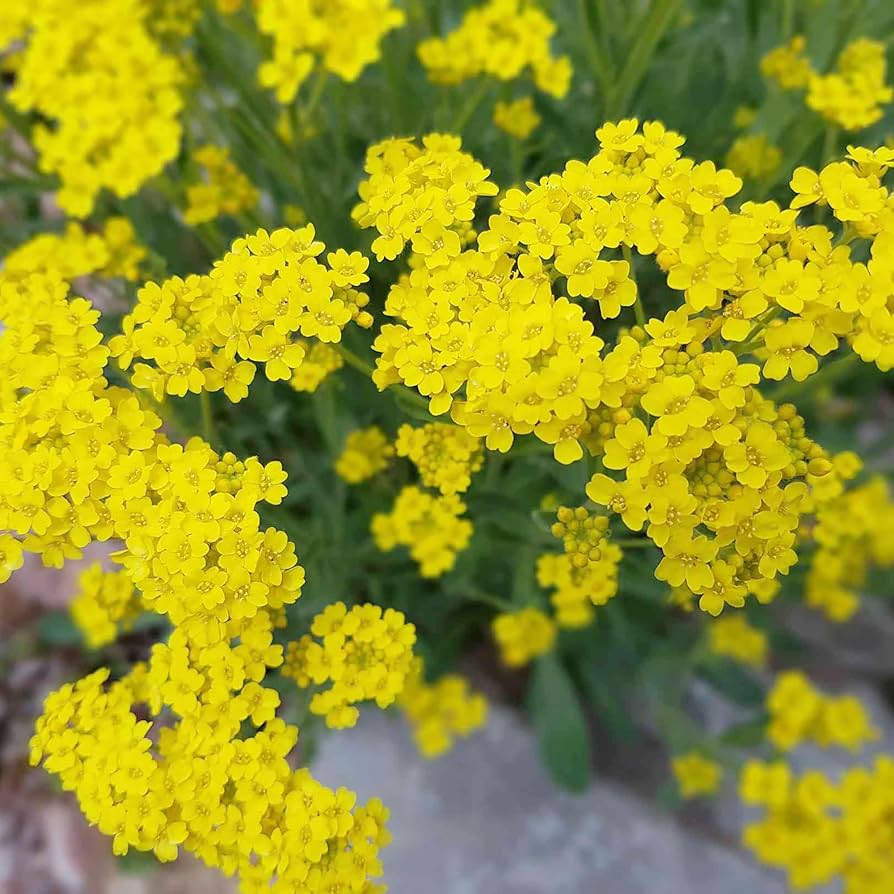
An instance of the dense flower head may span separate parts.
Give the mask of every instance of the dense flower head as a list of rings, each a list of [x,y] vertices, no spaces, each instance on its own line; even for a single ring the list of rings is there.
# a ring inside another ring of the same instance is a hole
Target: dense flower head
[[[137,240],[133,226],[127,217],[109,217],[100,231],[88,231],[78,222],[69,222],[62,233],[43,233],[31,238],[7,254],[3,260],[3,268],[0,272],[0,283],[23,279],[33,273],[52,273],[62,279],[70,281],[82,276],[121,277],[130,280],[140,279],[140,265],[147,257],[147,250]]]
[[[883,107],[891,102],[894,92],[886,83],[886,49],[884,43],[864,37],[857,38],[844,47],[838,57],[834,69],[824,74],[816,72],[806,54],[806,38],[802,35],[796,35],[787,43],[770,51],[761,59],[761,70],[764,76],[776,82],[785,90],[806,89],[805,104],[831,123],[849,131],[861,130],[877,122],[883,116]]]
[[[187,206],[184,212],[184,219],[187,224],[194,225],[214,220],[221,215],[237,215],[256,206],[259,199],[259,192],[231,159],[227,148],[213,145],[204,145],[194,151],[193,160],[200,170],[198,180],[187,185],[186,194]]]
[[[176,42],[188,37],[193,33],[202,13],[202,5],[201,0],[143,0],[143,4],[147,12],[147,26],[151,33],[157,37],[163,42]]]
[[[35,111],[50,123],[36,124],[32,137],[43,172],[57,174],[63,184],[57,198],[64,211],[82,218],[91,212],[100,191],[107,188],[122,199],[134,194],[145,181],[157,174],[178,152],[181,134],[178,116],[183,103],[179,92],[184,77],[178,58],[165,52],[148,29],[149,8],[142,0],[93,0],[73,5],[65,0],[41,0],[20,6],[24,14],[16,26],[0,32],[5,41],[24,37],[26,44],[9,100],[20,112]]]
[[[470,689],[468,682],[464,677],[454,674],[443,675],[430,682],[426,681],[424,664],[420,658],[416,658],[398,700],[399,705],[412,731],[413,738],[421,754],[427,758],[436,758],[448,752],[459,738],[465,738],[484,725],[487,715],[487,702],[484,696]]]
[[[424,485],[438,490],[443,494],[453,494],[465,492],[470,486],[472,475],[481,468],[483,461],[483,449],[479,440],[471,436],[463,428],[439,423],[430,423],[419,427],[405,424],[399,428],[394,446],[398,456],[408,457],[416,467]]]
[[[866,38],[860,38],[848,44],[838,57],[835,69],[827,75],[814,75],[810,78],[806,100],[807,105],[828,120],[850,131],[862,130],[882,118],[884,106],[890,103],[894,92],[886,83],[886,48],[884,43]]]
[[[546,553],[538,557],[536,565],[536,578],[541,587],[553,589],[550,600],[558,627],[578,628],[586,626],[594,620],[596,607],[603,605],[618,593],[618,566],[622,557],[622,549],[615,544],[607,543],[600,547],[600,556],[597,560],[589,559],[582,567],[579,563],[578,553]]]
[[[847,470],[847,476],[839,476],[838,486],[843,491],[819,507],[811,536],[817,547],[811,556],[805,584],[806,604],[821,611],[834,622],[849,621],[860,605],[859,591],[866,581],[870,565],[886,568],[894,566],[894,551],[889,533],[894,522],[894,507],[885,480],[877,476],[864,485],[844,491],[844,480],[856,474],[860,467],[859,461]],[[856,459],[854,454],[835,456],[837,466]]]
[[[495,105],[493,119],[495,126],[519,140],[525,141],[541,123],[541,118],[536,110],[532,97],[524,97],[510,102],[498,101]]]
[[[379,708],[387,708],[400,695],[413,668],[413,646],[416,640],[415,626],[407,622],[403,613],[390,608],[385,610],[373,604],[356,605],[348,609],[341,601],[331,604],[314,618],[310,633],[289,646],[284,673],[303,687],[329,684],[327,688],[315,692],[310,702],[310,712],[324,717],[328,726],[338,728],[354,726],[359,716],[356,703],[373,699]]]
[[[731,658],[744,664],[759,668],[765,666],[769,648],[768,637],[763,631],[755,627],[741,613],[713,619],[708,626],[708,645],[712,654]]]
[[[289,383],[293,389],[299,392],[313,392],[336,371],[344,366],[344,360],[340,355],[331,345],[312,339],[303,339],[299,338],[295,341],[304,348],[305,352],[302,364],[294,370]]]
[[[221,391],[234,403],[246,397],[258,364],[262,364],[269,380],[292,380],[308,352],[297,334],[328,343],[340,341],[343,328],[354,319],[360,326],[372,323],[366,310],[367,296],[354,288],[368,281],[368,260],[358,252],[329,251],[323,264],[317,259],[326,247],[316,239],[312,224],[299,229],[260,230],[234,242],[230,251],[204,276],[173,277],[159,284],[148,282],[138,293],[135,309],[123,319],[122,333],[110,340],[109,347],[122,370],[134,365],[133,384],[151,391],[157,401],[168,395]]]
[[[501,660],[509,667],[520,667],[527,664],[533,659],[552,650],[557,634],[556,624],[545,612],[533,607],[526,607],[514,612],[506,612],[496,615],[492,623],[492,631],[500,653]]]
[[[761,60],[760,65],[761,72],[765,77],[778,83],[781,88],[788,90],[805,88],[808,84],[814,73],[812,66],[806,55],[806,39],[804,35],[795,35],[786,43],[769,51]]]
[[[390,139],[369,147],[364,168],[369,176],[357,187],[361,201],[353,210],[352,216],[361,227],[375,227],[379,234],[371,246],[378,260],[394,260],[411,241],[413,252],[423,260],[423,270],[439,270],[438,275],[445,277],[445,291],[450,291],[450,267],[461,251],[464,238],[475,213],[475,204],[479,196],[493,196],[499,190],[488,178],[490,171],[461,149],[461,141],[457,136],[430,134],[423,138],[422,149],[409,139]]]
[[[126,572],[111,572],[104,570],[100,563],[93,563],[78,576],[77,590],[70,606],[71,617],[84,637],[88,646],[96,648],[114,641],[120,629],[126,630],[138,616],[141,610],[141,604],[135,592],[132,580]]]
[[[805,741],[812,741],[823,747],[839,746],[856,751],[866,742],[878,738],[878,731],[873,727],[865,710],[859,701],[851,696],[829,697],[818,691],[801,671],[789,671],[779,675],[767,698],[767,706],[770,716],[766,737],[779,749],[787,751]]]
[[[434,496],[411,484],[398,493],[390,513],[378,513],[373,516],[371,530],[376,546],[383,551],[389,551],[400,545],[408,547],[412,558],[419,566],[419,572],[424,577],[432,578],[441,576],[454,566],[457,554],[467,546],[472,534],[472,522],[461,517],[466,505],[454,494]]]
[[[142,455],[153,448],[160,419],[152,412],[142,408],[137,398],[125,389],[110,387],[103,374],[108,354],[96,325],[100,314],[83,298],[68,299],[68,285],[55,275],[35,273],[0,286],[0,314],[5,324],[0,340],[0,361],[8,374],[0,400],[0,439],[6,459],[0,482],[0,528],[22,537],[25,550],[40,554],[45,564],[60,567],[65,559],[80,557],[82,548],[95,539],[107,540],[114,533],[108,504],[117,488],[126,486],[127,467],[147,467]]]
[[[344,449],[335,462],[335,470],[340,477],[351,484],[358,484],[374,476],[387,467],[389,460],[394,454],[394,448],[383,431],[377,426],[372,426],[355,430],[348,434]]]
[[[377,800],[357,807],[355,794],[343,788],[332,790],[315,781],[307,770],[293,771],[286,758],[296,744],[299,730],[273,717],[260,696],[276,695],[252,682],[222,705],[198,705],[174,726],[137,718],[133,708],[152,693],[145,667],[137,666],[130,675],[110,684],[106,668],[48,695],[31,744],[31,761],[58,775],[64,788],[74,792],[87,819],[113,838],[114,853],[125,854],[131,848],[153,852],[161,862],[175,859],[181,846],[229,875],[239,873],[241,891],[250,894],[268,890],[271,879],[282,887],[366,891],[369,877],[381,874],[377,850],[388,843],[387,812]],[[202,687],[196,670],[176,664],[172,666],[174,693]],[[256,728],[250,734],[236,738],[243,721]],[[240,661],[236,655],[220,652],[217,661]],[[227,664],[213,665],[223,672]]]
[[[259,31],[273,40],[272,56],[261,65],[258,74],[260,84],[275,90],[278,102],[286,104],[291,103],[300,87],[315,68],[332,73],[344,81],[355,81],[366,67],[380,58],[382,38],[405,22],[405,15],[392,0],[259,0],[255,7]]]
[[[576,567],[583,568],[592,563],[598,563],[602,557],[602,548],[606,545],[609,520],[607,516],[597,516],[590,513],[586,507],[559,507],[556,512],[557,520],[551,527],[551,533],[562,541],[565,553],[570,556],[572,564]]]
[[[745,828],[744,844],[763,862],[785,870],[792,888],[801,889],[841,880],[845,894],[884,894],[889,890],[894,866],[891,843],[894,838],[894,762],[889,756],[877,757],[871,767],[854,767],[845,771],[839,779],[832,779],[814,769],[796,777],[783,762],[748,761],[740,778],[740,794],[745,803],[764,807],[765,815]]]
[[[468,10],[458,28],[444,38],[432,37],[419,44],[418,55],[431,80],[443,84],[455,84],[482,75],[508,82],[529,73],[538,88],[558,98],[564,97],[568,90],[572,72],[569,57],[552,55],[550,40],[556,29],[555,23],[531,0],[488,0]]]
[[[772,144],[764,134],[753,134],[737,138],[730,147],[725,158],[725,166],[744,179],[758,180],[771,175],[780,167],[782,159],[781,150],[776,145]]]
[[[722,767],[715,761],[696,751],[691,751],[674,757],[671,762],[671,767],[682,797],[687,799],[715,793],[719,787],[723,776]]]

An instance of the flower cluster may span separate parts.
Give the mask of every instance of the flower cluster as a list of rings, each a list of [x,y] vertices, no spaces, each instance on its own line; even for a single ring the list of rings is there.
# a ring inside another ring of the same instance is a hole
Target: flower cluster
[[[531,0],[488,0],[481,5],[471,8],[465,15],[459,27],[444,38],[429,38],[418,45],[418,55],[433,83],[454,84],[482,75],[505,81],[514,80],[529,72],[538,88],[558,98],[565,96],[568,90],[572,73],[570,61],[567,56],[553,56],[550,47],[550,40],[556,29],[555,23]]]
[[[311,626],[311,634],[289,644],[283,675],[294,678],[300,687],[330,685],[325,690],[315,692],[310,702],[310,712],[324,717],[329,728],[354,727],[359,716],[357,703],[373,699],[383,709],[394,703],[402,691],[413,667],[413,646],[416,640],[415,626],[407,622],[401,612],[370,604],[356,605],[348,609],[342,602],[335,602],[315,617]]]
[[[335,462],[335,470],[340,477],[350,484],[358,484],[372,477],[387,467],[389,460],[394,454],[394,448],[382,430],[377,426],[370,427],[353,431],[348,435],[344,449]]]
[[[557,518],[551,529],[553,535],[563,541],[563,554],[547,553],[538,557],[536,571],[538,583],[543,587],[556,589],[550,596],[556,622],[561,627],[584,627],[594,619],[594,608],[604,604],[618,593],[618,566],[622,557],[622,550],[608,539],[609,518],[595,515],[584,507],[558,507]]]
[[[184,219],[187,224],[194,225],[211,221],[224,214],[234,216],[255,207],[259,199],[259,193],[246,176],[232,161],[226,148],[212,145],[204,145],[193,153],[193,161],[201,168],[201,179],[187,186],[186,194],[187,206],[184,212]]]
[[[866,484],[847,491],[819,507],[811,538],[818,547],[811,557],[805,585],[805,597],[808,605],[821,611],[833,621],[844,622],[852,616],[859,606],[858,590],[865,582],[870,563],[882,567],[894,566],[894,545],[889,534],[894,524],[894,509],[885,480],[877,477]],[[849,471],[855,474],[859,466],[852,462]],[[841,460],[836,456],[836,465],[841,466]]]
[[[894,858],[891,843],[894,838],[894,759],[879,756],[871,768],[849,768],[836,782],[817,771],[808,771],[796,779],[784,762],[748,761],[740,779],[740,795],[747,804],[764,808],[766,816],[746,827],[743,841],[763,863],[786,870],[791,886],[798,890],[842,880],[844,894],[887,894],[894,874]]]
[[[9,101],[21,112],[33,111],[53,123],[35,125],[33,139],[43,172],[57,174],[63,184],[56,200],[72,216],[83,217],[91,212],[101,190],[108,189],[121,198],[133,195],[145,181],[159,173],[178,152],[181,134],[178,116],[183,103],[179,91],[184,77],[178,59],[165,53],[148,30],[149,9],[142,0],[93,0],[87,3],[72,3],[68,0],[39,0],[22,6],[22,19],[1,32],[5,41],[24,37],[26,44],[14,85],[8,94]]]
[[[572,565],[578,568],[584,568],[599,561],[602,557],[602,551],[607,542],[607,533],[610,521],[606,516],[594,516],[584,507],[571,508],[567,507],[559,507],[556,512],[557,520],[551,527],[551,534],[562,541],[564,552],[570,557]]]
[[[776,82],[785,90],[807,89],[806,104],[830,122],[848,131],[862,130],[877,121],[883,116],[883,106],[891,102],[894,93],[886,83],[886,51],[884,43],[866,38],[859,38],[846,45],[838,57],[834,70],[824,75],[815,71],[806,55],[806,40],[803,35],[797,35],[786,44],[770,51],[761,61],[761,70],[764,76]]]
[[[809,81],[806,102],[808,106],[829,121],[849,131],[856,131],[867,127],[879,120],[883,114],[883,106],[891,102],[894,92],[886,83],[886,48],[885,43],[861,37],[847,45],[838,57],[834,71],[825,75],[813,75]]]
[[[495,126],[517,139],[522,141],[526,140],[541,123],[541,118],[535,108],[532,97],[525,97],[509,102],[499,101],[495,104],[493,119]]]
[[[117,539],[124,545],[112,556],[124,570],[113,584],[89,574],[77,612],[106,611],[111,625],[126,591],[144,608],[165,615],[175,627],[167,642],[154,645],[149,659],[112,684],[105,668],[48,696],[32,740],[31,759],[59,776],[63,787],[74,792],[87,819],[113,838],[114,852],[153,851],[160,860],[174,860],[181,846],[228,874],[238,873],[246,894],[268,890],[272,879],[286,888],[370,890],[368,878],[381,873],[377,849],[387,843],[386,812],[377,801],[354,809],[354,794],[321,786],[304,771],[293,771],[286,758],[296,742],[299,730],[274,717],[280,696],[262,685],[267,669],[282,664],[282,648],[273,644],[273,628],[282,607],[298,599],[305,575],[284,532],[262,527],[256,507],[260,502],[279,503],[285,494],[281,465],[217,454],[200,439],[174,445],[158,431],[160,420],[129,391],[109,386],[103,374],[108,354],[95,327],[98,315],[83,298],[68,299],[65,282],[50,274],[34,274],[0,286],[0,312],[6,324],[0,340],[0,361],[9,379],[3,393],[0,438],[8,462],[0,485],[1,529],[13,531],[27,550],[40,553],[47,564],[59,564],[93,540]],[[3,566],[20,564],[21,553],[4,541]]]
[[[151,467],[142,454],[153,449],[160,420],[153,412],[144,410],[132,392],[109,385],[103,374],[108,354],[96,325],[100,315],[84,298],[68,299],[68,286],[56,274],[36,273],[0,285],[0,315],[5,323],[0,342],[0,364],[6,372],[6,387],[0,397],[0,443],[5,457],[4,471],[0,479],[0,529],[21,536],[26,551],[40,554],[46,565],[60,567],[65,559],[81,557],[81,549],[93,540],[108,540],[115,530],[111,510],[127,491],[132,470],[146,469],[134,478],[143,483]]]
[[[405,14],[390,0],[259,0],[256,7],[258,29],[273,40],[272,57],[260,65],[258,76],[261,84],[276,91],[276,99],[283,104],[291,103],[302,84],[317,66],[323,72],[331,72],[345,82],[355,81],[366,67],[380,58],[382,37],[405,22]]]
[[[412,558],[419,566],[420,575],[429,578],[439,577],[454,566],[457,554],[467,546],[472,534],[472,523],[460,515],[465,511],[465,504],[454,494],[434,496],[415,486],[406,486],[398,493],[390,513],[378,513],[373,516],[371,530],[376,546],[383,551],[389,551],[400,545],[408,547]]]
[[[140,278],[140,264],[146,259],[147,251],[137,240],[133,226],[126,217],[109,217],[100,232],[89,232],[78,222],[69,222],[61,234],[44,233],[36,236],[21,245],[5,256],[0,274],[0,283],[22,279],[33,273],[46,273],[51,271],[61,279],[70,281],[82,276],[120,277],[134,281]]]
[[[527,607],[515,612],[498,614],[493,620],[492,627],[493,635],[499,649],[501,660],[509,667],[522,667],[535,658],[551,651],[554,645],[557,633],[557,626],[548,615],[534,607]]]
[[[743,179],[759,180],[773,174],[780,166],[782,159],[782,154],[780,149],[769,141],[764,134],[752,134],[737,138],[731,146],[725,158],[726,166]]]
[[[409,458],[418,471],[422,482],[446,495],[461,493],[469,489],[472,475],[481,468],[483,461],[483,450],[480,441],[459,427],[438,423],[432,423],[417,427],[407,424],[400,426],[394,446],[398,455]]]
[[[742,613],[713,619],[707,627],[709,649],[715,655],[728,657],[747,665],[759,668],[765,665],[768,653],[768,637],[763,631],[751,625]]]
[[[141,604],[135,592],[132,580],[126,572],[106,572],[100,563],[93,563],[80,574],[76,594],[70,606],[71,615],[89,647],[96,648],[113,642],[121,629],[126,630],[141,612]]]
[[[427,758],[436,758],[450,750],[457,739],[466,737],[484,725],[487,714],[487,702],[482,694],[471,691],[465,678],[454,674],[444,675],[431,682],[426,682],[424,665],[421,659],[416,658],[398,702],[412,732],[414,740],[421,754]]]
[[[202,14],[202,4],[197,0],[144,0],[144,4],[147,10],[147,26],[151,33],[163,41],[176,42],[188,37],[193,33]]]
[[[813,507],[812,485],[832,468],[822,449],[806,437],[803,421],[792,405],[775,406],[755,388],[760,378],[804,380],[844,337],[853,336],[855,350],[884,368],[894,350],[885,347],[890,279],[884,280],[886,190],[877,183],[888,166],[888,153],[854,149],[849,160],[825,168],[811,192],[804,170],[795,176],[796,207],[786,211],[774,203],[745,203],[737,214],[723,205],[742,185],[733,173],[680,157],[681,137],[654,123],[639,127],[633,119],[598,131],[603,150],[587,164],[571,161],[563,174],[546,177],[528,192],[510,190],[473,248],[462,250],[457,235],[450,247],[440,224],[436,243],[414,240],[414,251],[425,258],[390,291],[385,312],[405,322],[383,327],[373,347],[380,352],[375,378],[380,387],[399,381],[428,397],[431,413],[446,413],[490,449],[508,450],[516,434],[532,433],[554,446],[557,460],[572,463],[588,449],[625,480],[598,473],[587,486],[590,500],[613,509],[634,532],[643,528],[664,554],[657,576],[674,587],[686,586],[712,614],[743,603],[747,594],[765,595],[796,560],[795,541],[800,518]],[[595,302],[605,318],[638,301],[629,259],[611,260],[618,247],[655,255],[671,289],[682,293],[683,306],[628,332],[607,353],[577,299]],[[872,241],[870,265],[850,261],[850,246],[834,247],[830,228],[797,226],[798,207],[825,200],[839,221],[861,228]],[[372,203],[380,194],[394,197],[394,175],[366,182],[360,223],[373,224]],[[540,575],[554,584],[563,578],[562,557],[548,557]],[[375,165],[391,150],[402,160],[409,151],[403,141],[375,148]],[[413,161],[434,165],[439,154],[428,146]],[[567,295],[554,295],[557,278]],[[748,351],[762,364],[740,359]],[[391,255],[406,241],[398,236]]]
[[[221,391],[234,403],[244,398],[261,362],[268,380],[291,380],[305,359],[305,346],[293,338],[296,333],[328,343],[340,341],[343,328],[353,319],[361,325],[371,325],[371,317],[363,309],[369,299],[354,287],[367,282],[368,260],[358,252],[328,252],[325,265],[316,260],[326,247],[316,239],[312,224],[298,230],[280,229],[269,233],[264,229],[234,242],[230,251],[216,263],[209,275],[169,279],[160,284],[148,283],[138,292],[136,307],[123,319],[123,332],[108,343],[122,370],[134,364],[133,385],[150,390],[157,401],[169,395]]]
[[[297,741],[297,729],[269,718],[263,729],[243,738],[234,738],[242,720],[252,716],[249,683],[246,696],[229,700],[226,713],[210,705],[173,727],[161,727],[157,744],[150,736],[154,723],[136,717],[132,703],[143,700],[145,684],[138,667],[132,674],[106,687],[109,670],[102,669],[49,695],[31,743],[31,761],[58,775],[64,788],[75,792],[86,818],[112,838],[115,854],[126,854],[130,847],[153,852],[160,861],[174,860],[181,845],[228,874],[239,873],[243,894],[262,894],[274,878],[280,886],[370,891],[368,878],[382,873],[377,850],[388,842],[387,812],[377,800],[355,807],[355,795],[345,789],[332,790],[315,781],[306,770],[293,771],[285,758]]]
[[[422,150],[408,139],[390,139],[368,148],[364,170],[370,176],[360,184],[358,190],[361,200],[351,214],[361,227],[375,227],[379,234],[371,246],[378,260],[397,258],[408,242],[412,242],[413,252],[420,257],[419,274],[446,280],[442,291],[449,292],[455,277],[450,276],[450,269],[461,252],[464,237],[470,232],[477,198],[484,195],[495,196],[498,188],[487,179],[490,172],[468,154],[461,151],[461,140],[453,136],[430,134],[424,138]],[[400,295],[388,298],[393,306],[400,301]]]
[[[840,746],[855,751],[866,742],[877,738],[878,733],[872,725],[861,703],[853,696],[827,697],[814,688],[804,674],[799,671],[789,671],[779,675],[767,698],[767,706],[770,716],[766,737],[779,749],[789,750],[806,741],[812,741],[823,747]]]
[[[764,77],[775,82],[783,89],[790,90],[806,88],[815,72],[806,53],[806,36],[796,35],[786,43],[769,51],[760,61],[760,70]]]
[[[722,767],[716,762],[697,751],[692,751],[674,757],[671,762],[671,767],[682,797],[688,799],[715,793],[719,787],[723,776]]]
[[[299,392],[314,392],[331,374],[344,366],[344,361],[338,352],[328,344],[319,341],[299,338],[295,340],[305,351],[304,359],[300,366],[295,369],[289,382],[292,388]],[[365,318],[358,317],[358,324],[363,325],[367,324]]]

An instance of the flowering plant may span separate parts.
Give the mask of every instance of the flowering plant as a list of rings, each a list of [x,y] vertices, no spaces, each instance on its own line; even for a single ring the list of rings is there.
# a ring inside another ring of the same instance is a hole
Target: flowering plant
[[[735,769],[744,800],[766,810],[745,832],[746,845],[801,886],[843,877],[849,892],[885,891],[893,870],[891,760],[833,781],[793,775],[783,755],[803,741],[856,750],[877,732],[859,701],[823,692],[796,670],[779,671],[764,692],[770,653],[790,664],[772,603],[803,601],[835,623],[854,616],[872,570],[894,565],[894,502],[851,432],[894,368],[894,150],[886,146],[886,38],[894,16],[882,1],[864,19],[843,2],[831,47],[803,4],[633,3],[634,28],[621,27],[619,3],[449,2],[226,0],[39,0],[0,12],[0,44],[7,45],[3,151],[13,225],[0,279],[0,445],[0,572],[5,581],[31,553],[53,568],[80,557],[90,542],[110,543],[109,564],[85,567],[71,611],[85,675],[48,695],[31,743],[31,760],[56,776],[121,855],[133,848],[172,861],[181,848],[240,880],[243,891],[381,891],[379,851],[389,842],[386,806],[319,783],[303,765],[316,729],[353,727],[363,703],[402,712],[423,755],[435,757],[486,723],[486,698],[458,670],[480,643],[521,681],[544,758],[560,785],[583,788],[591,768],[586,713],[621,734],[633,693],[645,694],[672,752],[671,769],[683,798],[710,793]],[[743,723],[712,737],[686,715],[683,692],[698,677],[746,708]],[[740,16],[718,76],[706,84],[693,60]],[[112,666],[110,643],[135,629],[150,631],[135,662]],[[53,193],[59,212],[51,221],[34,214],[38,194]],[[47,231],[22,240],[23,220]],[[697,102],[669,101],[690,88]]]

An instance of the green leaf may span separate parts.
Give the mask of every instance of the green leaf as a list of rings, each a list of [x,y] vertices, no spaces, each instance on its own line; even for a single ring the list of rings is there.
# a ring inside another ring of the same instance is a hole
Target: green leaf
[[[584,715],[572,680],[556,655],[550,654],[539,659],[534,666],[528,698],[528,710],[539,744],[541,755],[556,784],[572,791],[582,791],[588,786],[590,772],[590,744]]]
[[[753,38],[758,34],[760,24],[761,0],[746,0],[746,15],[749,32]]]
[[[757,718],[734,725],[726,729],[718,739],[721,744],[737,747],[748,748],[757,746],[765,741],[768,717],[765,713]]]
[[[764,689],[757,681],[738,665],[731,661],[720,661],[716,663],[707,664],[700,669],[700,676],[721,693],[737,704],[747,707],[755,707],[763,705],[765,694]]]
[[[40,618],[37,627],[38,636],[41,642],[46,645],[59,647],[83,645],[83,636],[72,620],[67,611],[60,610],[51,612]]]
[[[152,852],[148,852],[140,851],[132,848],[125,854],[117,857],[116,864],[123,873],[130,875],[146,875],[158,868],[159,862]]]

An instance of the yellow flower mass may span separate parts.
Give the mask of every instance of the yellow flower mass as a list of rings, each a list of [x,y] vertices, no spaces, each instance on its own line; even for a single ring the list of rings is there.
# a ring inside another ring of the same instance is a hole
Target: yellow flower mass
[[[0,10],[0,177],[4,186],[0,288],[0,584],[33,560],[58,569],[104,542],[108,559],[82,567],[70,608],[79,674],[46,697],[30,743],[30,761],[54,776],[120,856],[137,849],[169,862],[185,852],[237,881],[243,893],[383,894],[381,851],[389,842],[387,807],[317,781],[306,766],[320,730],[354,728],[364,709],[401,715],[420,755],[438,758],[485,724],[489,700],[526,704],[546,764],[564,785],[589,770],[590,712],[642,721],[666,734],[673,788],[682,799],[713,795],[734,771],[750,814],[743,844],[799,888],[840,882],[846,894],[889,894],[894,873],[894,762],[884,756],[831,777],[787,763],[803,744],[858,755],[883,729],[857,697],[825,692],[838,668],[817,661],[817,683],[789,665],[769,602],[801,599],[818,623],[844,624],[862,611],[881,571],[894,567],[894,514],[884,433],[884,375],[894,369],[894,149],[884,145],[891,115],[883,9],[835,24],[825,49],[801,4],[760,5],[729,43],[739,72],[717,76],[717,116],[679,63],[693,50],[691,26],[718,4],[633,4],[620,31],[605,5],[489,0],[450,5],[373,0],[83,0],[37,0]],[[710,734],[688,712],[693,679],[742,704],[743,722]],[[650,121],[624,115],[665,104],[678,70],[685,102]]]

